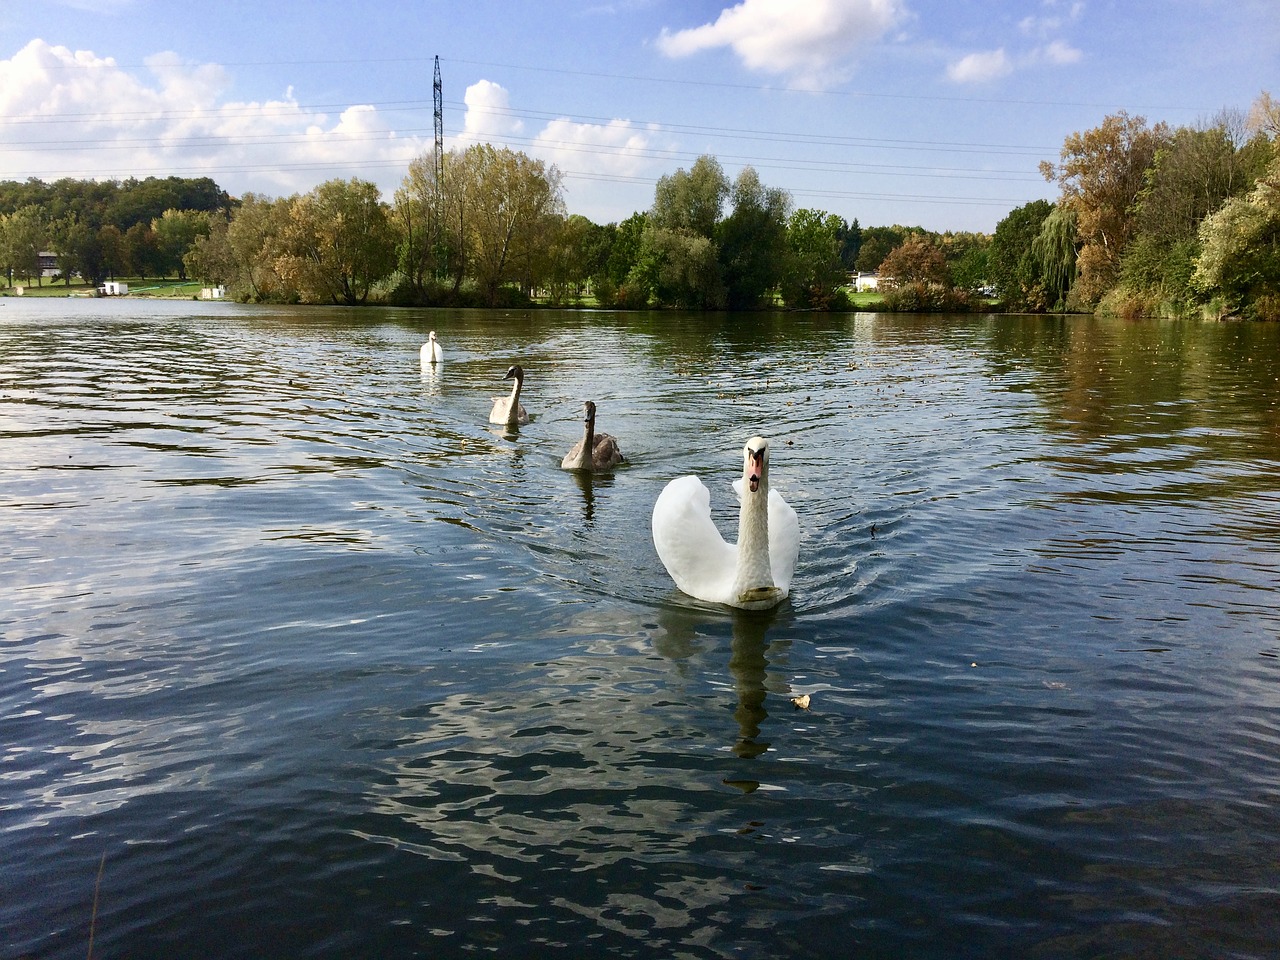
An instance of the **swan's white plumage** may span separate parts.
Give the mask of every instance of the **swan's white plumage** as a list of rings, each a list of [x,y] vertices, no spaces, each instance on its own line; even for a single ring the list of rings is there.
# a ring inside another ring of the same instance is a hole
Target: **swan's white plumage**
[[[528,424],[529,420],[528,413],[520,403],[520,396],[524,374],[521,365],[511,365],[503,379],[514,379],[511,395],[503,397],[495,397],[489,418],[490,423],[512,426]]]
[[[798,554],[800,534],[797,515],[781,495],[767,487],[767,459],[762,458],[759,487],[753,492],[741,478],[733,485],[740,499],[739,540],[735,545],[726,542],[711,517],[709,491],[696,476],[679,477],[669,482],[656,500],[652,517],[652,530],[655,547],[662,562],[680,590],[698,599],[748,609],[761,609],[775,606],[788,596]],[[750,456],[755,444],[763,453],[768,444],[760,438],[752,438],[745,450],[744,474],[750,469]]]
[[[715,602],[724,602],[732,588],[736,567],[737,547],[726,542],[711,518],[709,491],[697,476],[689,475],[672,479],[664,488],[654,506],[652,520],[653,540],[659,556],[678,588],[689,595]]]
[[[421,362],[424,367],[432,364],[441,363],[443,359],[441,347],[436,337],[436,333],[432,330],[429,334],[428,341],[421,347]]]

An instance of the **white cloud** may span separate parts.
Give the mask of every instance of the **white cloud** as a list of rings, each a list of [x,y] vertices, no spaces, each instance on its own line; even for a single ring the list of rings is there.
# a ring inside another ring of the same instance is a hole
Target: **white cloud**
[[[1078,49],[1072,47],[1063,41],[1053,41],[1041,50],[1039,54],[1044,61],[1056,65],[1066,65],[1078,62],[1082,59],[1083,53]]]
[[[1018,70],[1024,70],[1043,65],[1066,66],[1080,62],[1083,58],[1083,53],[1062,40],[1055,40],[1043,46],[1035,48],[1016,57],[1009,56],[1003,48],[991,51],[970,53],[947,66],[947,77],[954,83],[983,83],[1002,78]]]
[[[537,136],[534,149],[539,157],[554,163],[563,171],[588,171],[595,175],[631,177],[650,172],[655,162],[650,155],[656,130],[651,127],[643,127],[626,120],[616,119],[607,124],[587,124],[558,118],[550,122]]]
[[[796,85],[823,87],[846,77],[852,68],[851,60],[857,52],[877,41],[906,16],[903,0],[807,0],[803,4],[785,0],[742,0],[737,5],[723,10],[714,22],[675,32],[664,29],[657,41],[659,49],[669,57],[682,57],[721,47],[730,47],[748,69],[788,76]]]
[[[351,105],[336,119],[301,105],[291,89],[282,98],[251,102],[223,101],[230,80],[223,66],[185,62],[171,52],[156,53],[145,60],[151,75],[135,76],[108,58],[35,39],[0,66],[0,162],[0,179],[113,178],[159,176],[210,177],[234,195],[249,190],[280,195],[307,191],[327,178],[356,176],[375,181],[387,196],[399,184],[411,159],[429,146],[420,139],[395,136],[372,105]]]
[[[1030,36],[1044,37],[1060,31],[1067,23],[1079,20],[1083,14],[1086,5],[1082,2],[1065,3],[1058,0],[1042,0],[1043,13],[1039,15],[1029,15],[1019,22],[1020,31]]]
[[[466,109],[463,128],[460,139],[471,142],[481,142],[493,138],[499,139],[520,134],[524,124],[511,112],[509,92],[499,84],[483,79],[465,88],[464,99]]]
[[[957,83],[978,83],[985,82],[1005,76],[1012,72],[1013,65],[1003,48],[991,51],[972,53],[949,65],[947,71],[948,78]]]
[[[630,196],[634,210],[644,208],[652,195],[652,180],[668,167],[667,151],[672,147],[659,127],[616,118],[605,123],[588,123],[562,117],[549,121],[537,132],[528,133],[517,109],[512,107],[510,92],[495,82],[481,80],[467,88],[463,99],[467,107],[462,131],[452,145],[463,149],[472,143],[486,142],[515,149],[557,167],[564,176],[566,194],[571,196],[573,210],[604,222],[611,218],[622,196]]]
[[[558,166],[564,171],[584,171],[607,176],[634,176],[646,171],[655,161],[647,158],[652,149],[657,129],[617,118],[606,123],[585,123],[565,118],[554,119],[530,137],[524,135],[524,124],[510,104],[510,94],[504,87],[487,80],[481,80],[467,88],[463,99],[467,107],[462,132],[457,138],[461,146],[473,142],[505,143]]]

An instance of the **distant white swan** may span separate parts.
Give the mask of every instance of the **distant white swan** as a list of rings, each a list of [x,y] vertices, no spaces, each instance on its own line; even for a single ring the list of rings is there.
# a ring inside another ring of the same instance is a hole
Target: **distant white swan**
[[[493,398],[493,406],[489,419],[490,423],[512,426],[528,424],[529,420],[528,414],[519,401],[524,375],[521,365],[511,365],[502,379],[513,379],[514,383],[509,396]]]
[[[796,513],[777,492],[768,487],[768,442],[762,437],[752,437],[743,450],[743,476],[732,484],[740,500],[738,543],[726,543],[711,518],[709,491],[695,475],[680,477],[669,482],[656,501],[652,517],[652,536],[660,559],[680,590],[701,600],[747,609],[768,609],[787,598],[798,554],[800,530]]]
[[[424,367],[434,364],[441,363],[443,359],[441,347],[437,340],[435,331],[431,331],[428,337],[428,341],[421,347],[421,363]]]
[[[595,433],[596,404],[589,400],[584,402],[584,436],[569,452],[562,460],[562,469],[607,471],[615,467],[625,459],[616,438],[607,433]]]

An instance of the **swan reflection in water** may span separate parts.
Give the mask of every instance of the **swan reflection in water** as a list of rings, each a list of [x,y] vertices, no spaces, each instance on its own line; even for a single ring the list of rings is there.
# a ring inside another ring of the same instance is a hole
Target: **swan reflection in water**
[[[771,692],[776,704],[785,704],[788,712],[794,709],[790,703],[792,689],[785,673],[785,664],[791,645],[791,640],[770,639],[767,635],[778,619],[775,611],[746,611],[732,610],[731,615],[732,637],[727,667],[736,697],[733,715],[738,727],[732,750],[736,755],[748,759],[760,756],[770,749],[771,742],[761,739],[762,727],[769,714],[767,702]],[[716,622],[689,609],[665,608],[658,618],[664,632],[654,641],[657,652],[668,659],[683,660],[693,657],[709,637],[700,629]]]
[[[614,478],[610,475],[603,475],[583,470],[577,470],[569,472],[582,497],[582,515],[584,523],[589,527],[593,524],[595,517],[595,493],[597,489],[608,489],[614,485]]]

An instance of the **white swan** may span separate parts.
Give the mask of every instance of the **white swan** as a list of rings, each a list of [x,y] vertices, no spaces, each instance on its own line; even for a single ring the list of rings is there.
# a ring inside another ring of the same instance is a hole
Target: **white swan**
[[[800,530],[796,513],[776,491],[770,491],[768,477],[768,442],[762,437],[752,437],[743,450],[743,476],[732,484],[740,500],[739,529],[737,545],[727,544],[711,518],[709,491],[695,475],[680,477],[670,481],[656,500],[652,517],[652,534],[659,557],[679,589],[697,599],[747,609],[768,609],[787,598],[798,554]]]
[[[493,398],[493,406],[489,418],[489,423],[502,424],[509,426],[523,425],[529,423],[529,417],[524,407],[520,404],[519,400],[524,374],[521,365],[511,365],[502,379],[514,379],[514,384],[509,396]]]
[[[441,348],[437,340],[435,331],[431,331],[428,337],[428,341],[421,347],[421,362],[422,366],[426,367],[432,364],[442,363],[443,358]]]
[[[574,469],[606,471],[612,469],[625,460],[616,437],[606,433],[595,433],[596,404],[592,401],[584,401],[584,436],[564,457],[561,465],[563,469]]]

